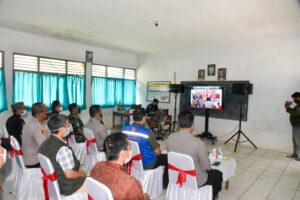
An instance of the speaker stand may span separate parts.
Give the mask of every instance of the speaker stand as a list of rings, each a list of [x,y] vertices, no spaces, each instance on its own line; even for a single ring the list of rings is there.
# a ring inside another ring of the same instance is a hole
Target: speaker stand
[[[214,142],[217,141],[217,137],[215,137],[208,131],[209,127],[209,109],[205,109],[205,131],[201,134],[195,136],[197,137],[204,138],[208,138],[206,139],[211,140],[212,144],[216,143]]]
[[[240,104],[240,109],[239,124],[239,130],[224,143],[226,144],[237,135],[237,139],[235,145],[234,152],[236,152],[237,146],[240,142],[241,143],[249,141],[255,149],[257,149],[256,145],[245,135],[241,129],[242,113],[242,104]],[[247,140],[248,141],[240,141],[241,133]]]

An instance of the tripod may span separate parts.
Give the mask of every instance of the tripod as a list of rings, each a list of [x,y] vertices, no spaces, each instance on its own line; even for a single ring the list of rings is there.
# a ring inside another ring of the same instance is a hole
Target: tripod
[[[176,131],[175,130],[176,125],[177,125],[176,117],[177,113],[177,97],[178,93],[176,91],[175,93],[175,100],[174,113],[174,117],[173,121],[170,126],[172,132]]]
[[[233,136],[228,139],[225,143],[226,144],[237,135],[237,138],[234,151],[235,153],[237,148],[238,143],[241,143],[249,141],[253,146],[256,150],[257,149],[256,145],[245,135],[241,129],[242,113],[242,104],[240,104],[240,108],[239,121],[239,129]],[[241,133],[247,140],[248,141],[240,141]]]

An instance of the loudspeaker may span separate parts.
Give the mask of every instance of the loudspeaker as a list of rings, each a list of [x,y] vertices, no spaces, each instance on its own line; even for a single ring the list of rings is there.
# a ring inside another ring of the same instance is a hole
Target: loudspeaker
[[[234,83],[232,86],[232,94],[245,95],[253,94],[253,84],[247,83]]]
[[[170,84],[170,90],[168,90],[172,93],[184,93],[184,90],[185,88],[183,84]]]

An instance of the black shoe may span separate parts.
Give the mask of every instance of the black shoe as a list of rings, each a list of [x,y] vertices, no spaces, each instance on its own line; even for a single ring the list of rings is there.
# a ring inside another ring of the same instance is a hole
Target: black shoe
[[[292,158],[297,158],[299,157],[295,154],[292,154],[285,157]]]

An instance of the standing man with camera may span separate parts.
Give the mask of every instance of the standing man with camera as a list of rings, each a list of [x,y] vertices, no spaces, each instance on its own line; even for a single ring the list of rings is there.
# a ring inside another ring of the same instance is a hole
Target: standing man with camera
[[[292,132],[293,150],[293,154],[292,154],[287,157],[294,158],[296,159],[294,160],[300,161],[300,92],[295,92],[295,93],[291,95],[295,104],[296,104],[293,108],[291,107],[292,103],[293,102],[286,101],[285,104],[286,111],[290,114],[290,120],[292,127]]]

